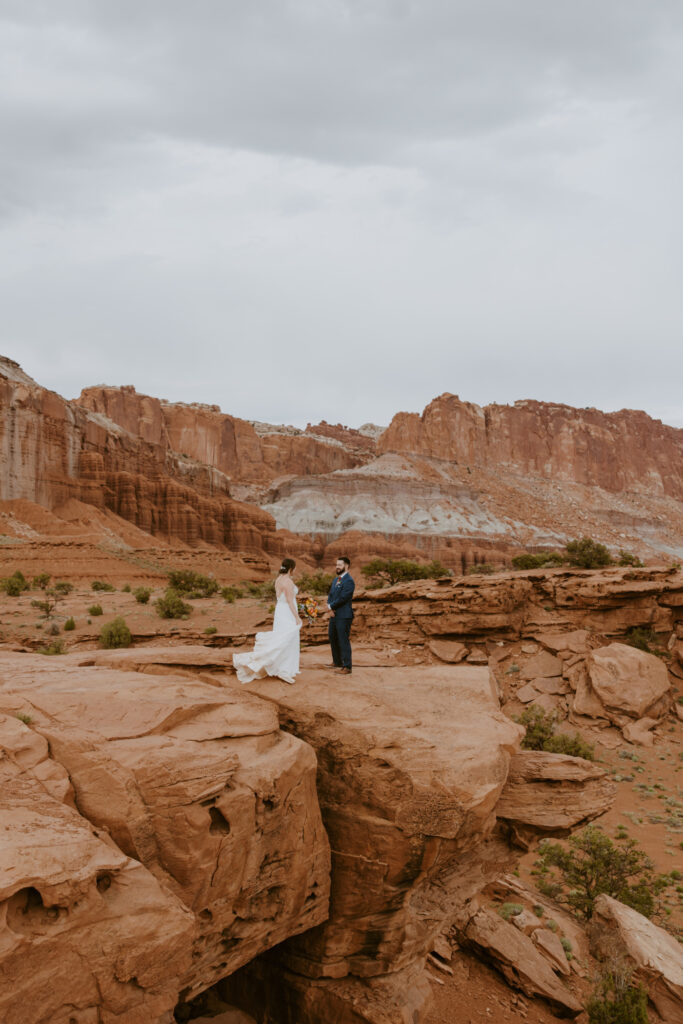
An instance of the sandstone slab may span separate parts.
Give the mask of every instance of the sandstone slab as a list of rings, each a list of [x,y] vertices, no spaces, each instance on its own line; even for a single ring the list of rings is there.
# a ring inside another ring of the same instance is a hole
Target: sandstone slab
[[[428,649],[440,660],[447,663],[456,664],[465,659],[469,652],[468,648],[463,644],[456,641],[452,641],[433,639],[428,642]]]
[[[623,953],[631,962],[635,969],[635,977],[643,983],[662,1020],[670,1024],[678,1024],[683,1017],[683,948],[670,934],[639,913],[607,895],[598,895],[594,905],[591,939],[593,952],[600,957],[613,955],[615,951]]]
[[[521,679],[530,680],[537,678],[550,678],[562,675],[562,661],[552,654],[547,651],[542,651],[533,657],[522,667],[521,674]]]

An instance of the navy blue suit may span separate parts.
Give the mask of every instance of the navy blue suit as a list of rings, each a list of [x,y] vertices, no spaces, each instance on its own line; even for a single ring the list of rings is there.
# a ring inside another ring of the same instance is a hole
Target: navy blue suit
[[[329,620],[328,632],[334,666],[352,669],[352,656],[350,640],[350,631],[354,615],[352,601],[356,583],[347,571],[343,576],[335,578],[330,588],[328,596],[328,604],[335,614]]]

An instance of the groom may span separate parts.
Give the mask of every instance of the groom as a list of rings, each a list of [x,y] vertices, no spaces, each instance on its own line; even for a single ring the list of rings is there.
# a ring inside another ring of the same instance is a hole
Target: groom
[[[328,632],[334,667],[340,669],[342,674],[352,674],[352,654],[349,636],[354,615],[352,604],[355,583],[349,572],[350,562],[349,557],[343,556],[336,561],[336,577],[333,581],[329,591],[327,604],[329,611],[329,621]]]

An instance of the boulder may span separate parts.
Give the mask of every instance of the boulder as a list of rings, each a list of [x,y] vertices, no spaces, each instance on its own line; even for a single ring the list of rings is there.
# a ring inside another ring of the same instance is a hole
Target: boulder
[[[621,725],[624,718],[640,719],[644,717],[661,718],[669,709],[671,702],[671,689],[666,665],[656,656],[622,643],[613,643],[591,652],[587,660],[587,667],[591,688],[604,708],[605,716]]]
[[[654,746],[654,736],[651,730],[658,724],[657,719],[647,717],[631,723],[624,726],[622,731],[624,739],[628,742],[648,747]]]
[[[515,695],[516,699],[523,703],[527,704],[535,700],[539,696],[539,692],[533,683],[529,682],[516,691]]]
[[[556,933],[547,928],[539,927],[533,932],[532,937],[535,944],[551,965],[552,969],[568,977],[571,972],[570,965],[561,942]]]
[[[465,659],[469,652],[468,648],[463,644],[455,641],[433,639],[428,642],[428,648],[439,660],[447,663],[456,664]]]
[[[544,955],[537,949],[532,939],[501,918],[497,913],[488,909],[480,909],[471,918],[460,934],[461,941],[473,949],[500,970],[510,985],[521,990],[529,997],[540,997],[548,1001],[558,1015],[564,1017],[576,1017],[583,1007],[572,993],[556,976]]]
[[[624,955],[635,969],[635,978],[643,983],[659,1015],[666,1024],[678,1024],[683,1018],[683,949],[673,936],[636,911],[605,895],[599,895],[594,904],[591,933],[591,950],[599,958],[611,957],[616,954]]]
[[[563,664],[561,660],[547,651],[542,651],[533,657],[522,667],[521,674],[521,679],[530,680],[537,678],[548,678],[562,675]]]
[[[565,835],[609,810],[616,795],[616,786],[602,768],[592,762],[568,755],[523,749],[512,757],[509,774],[496,810],[497,816],[511,825],[516,838],[526,846],[533,835]]]

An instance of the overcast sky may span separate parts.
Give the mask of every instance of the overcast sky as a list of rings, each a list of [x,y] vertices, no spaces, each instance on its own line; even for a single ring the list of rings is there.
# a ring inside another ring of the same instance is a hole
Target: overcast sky
[[[418,410],[444,390],[481,404],[532,398],[607,409],[638,408],[683,427],[682,185],[683,3],[678,0],[133,0],[0,0],[0,352],[16,359],[41,383],[73,398],[88,384],[133,384],[140,391],[174,400],[211,402],[238,416],[280,422],[386,423],[397,410]]]

